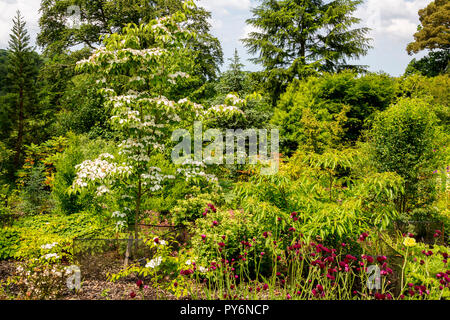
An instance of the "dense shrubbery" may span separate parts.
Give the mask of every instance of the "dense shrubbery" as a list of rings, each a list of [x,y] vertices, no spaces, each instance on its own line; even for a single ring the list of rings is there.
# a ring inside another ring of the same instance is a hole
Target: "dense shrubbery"
[[[449,199],[450,160],[449,137],[449,74],[427,77],[412,71],[399,79],[381,74],[350,72],[318,73],[323,70],[334,71],[332,58],[324,65],[298,58],[288,70],[281,69],[252,73],[243,71],[237,53],[228,70],[215,80],[196,73],[207,65],[199,64],[198,48],[185,45],[195,38],[191,29],[179,28],[194,9],[187,2],[179,13],[138,25],[131,23],[104,38],[103,46],[92,52],[87,49],[68,55],[60,52],[47,62],[41,73],[42,86],[39,90],[43,112],[30,123],[31,127],[46,127],[34,137],[24,132],[23,146],[15,145],[16,133],[6,119],[13,113],[11,96],[0,96],[0,130],[0,260],[22,260],[11,279],[0,279],[0,298],[58,299],[64,290],[65,265],[74,263],[73,240],[77,238],[125,239],[114,254],[124,268],[110,271],[109,280],[139,278],[137,286],[143,296],[142,281],[182,297],[214,299],[450,299],[448,261],[450,220]],[[267,176],[259,170],[267,164],[260,156],[259,163],[209,164],[207,158],[218,157],[220,141],[191,141],[186,138],[197,130],[200,122],[202,130],[215,129],[222,134],[227,129],[279,129],[282,149],[278,171]],[[184,147],[205,147],[202,159],[185,157],[173,162],[172,151],[182,139],[187,141]],[[376,265],[381,273],[381,286],[375,290],[367,287],[368,269]],[[139,238],[153,255],[137,260]],[[87,245],[101,260],[104,249],[94,243]],[[50,78],[53,70],[63,65],[54,82]],[[412,63],[413,68],[430,69],[427,65]],[[170,136],[177,129],[184,130],[175,139]],[[287,88],[278,100],[274,100],[286,84]],[[50,111],[52,104],[65,107]]]

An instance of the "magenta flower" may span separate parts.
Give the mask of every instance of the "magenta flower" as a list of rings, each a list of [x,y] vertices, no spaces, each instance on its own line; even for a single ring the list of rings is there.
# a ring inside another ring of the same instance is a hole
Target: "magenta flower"
[[[206,235],[202,234],[201,236],[202,240],[205,240],[206,239]]]
[[[218,224],[218,221],[213,221],[213,226],[218,226],[219,222]]]
[[[133,300],[136,296],[136,294],[133,290],[130,294],[130,296]]]

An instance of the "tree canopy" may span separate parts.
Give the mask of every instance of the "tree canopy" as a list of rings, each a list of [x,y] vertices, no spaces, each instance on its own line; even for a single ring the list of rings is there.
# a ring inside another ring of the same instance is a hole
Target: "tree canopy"
[[[274,97],[278,96],[287,83],[296,78],[301,78],[316,71],[322,71],[333,72],[345,69],[363,69],[363,67],[349,64],[348,60],[358,58],[366,54],[369,48],[369,39],[365,37],[369,30],[365,28],[351,28],[361,20],[352,15],[362,0],[337,0],[329,2],[321,0],[263,0],[261,4],[252,10],[253,18],[247,20],[248,24],[256,29],[243,41],[250,54],[259,54],[253,61],[262,65],[265,71],[261,76],[273,87]]]

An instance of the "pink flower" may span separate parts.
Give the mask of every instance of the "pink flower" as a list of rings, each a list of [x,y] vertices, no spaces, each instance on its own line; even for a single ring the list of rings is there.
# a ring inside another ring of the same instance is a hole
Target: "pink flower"
[[[378,256],[377,259],[378,262],[381,263],[387,260],[387,257],[385,256]]]
[[[205,240],[206,239],[206,235],[202,234],[201,236],[202,240]]]
[[[268,284],[264,284],[263,286],[263,290],[268,290],[269,287]]]
[[[213,226],[218,226],[219,222],[218,224],[218,221],[213,221]]]

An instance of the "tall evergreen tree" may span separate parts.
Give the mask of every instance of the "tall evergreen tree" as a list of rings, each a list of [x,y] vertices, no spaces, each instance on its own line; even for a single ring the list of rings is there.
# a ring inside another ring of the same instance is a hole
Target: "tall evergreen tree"
[[[217,89],[219,93],[223,94],[227,94],[231,92],[237,93],[241,93],[244,89],[244,82],[246,77],[246,73],[241,69],[245,66],[241,62],[237,49],[236,48],[233,57],[228,59],[230,63],[227,71],[224,72],[220,78],[217,84]]]
[[[30,38],[26,29],[26,23],[18,10],[16,16],[13,20],[13,27],[10,35],[8,61],[8,80],[10,87],[10,93],[15,95],[14,117],[17,121],[17,136],[15,140],[15,146],[14,165],[15,169],[19,168],[21,164],[23,149],[25,130],[25,124],[28,116],[34,107],[35,101],[35,82],[37,75],[36,60],[36,56],[33,52],[30,46]]]
[[[253,18],[247,20],[248,24],[256,29],[243,41],[250,54],[259,54],[253,61],[263,66],[265,71],[261,74],[271,92],[274,102],[279,96],[290,81],[295,78],[302,78],[317,71],[335,72],[345,69],[363,69],[363,67],[348,64],[348,60],[358,58],[366,54],[370,46],[367,38],[368,28],[360,28],[352,29],[353,24],[358,24],[361,20],[352,16],[361,0],[335,0],[330,2],[322,0],[262,0],[261,4],[252,10]]]

